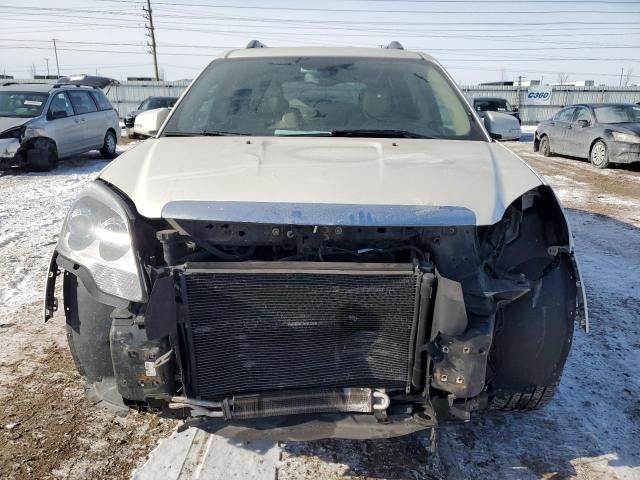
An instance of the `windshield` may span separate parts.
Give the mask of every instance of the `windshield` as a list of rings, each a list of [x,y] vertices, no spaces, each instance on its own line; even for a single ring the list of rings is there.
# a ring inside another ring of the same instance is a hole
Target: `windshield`
[[[594,107],[594,110],[596,118],[599,123],[613,124],[618,123],[640,123],[640,106],[628,105],[615,105],[611,106]]]
[[[481,127],[476,122],[461,97],[437,65],[419,60],[360,58],[288,57],[227,60],[216,60],[211,63],[186,94],[168,122],[162,135],[205,134],[280,136],[319,136],[328,135],[486,140]]]
[[[0,117],[11,117],[32,118],[40,115],[48,98],[48,93],[17,92],[3,91],[0,94]]]
[[[504,99],[479,99],[474,101],[474,106],[476,110],[480,112],[484,111],[505,112],[513,112],[512,106]]]

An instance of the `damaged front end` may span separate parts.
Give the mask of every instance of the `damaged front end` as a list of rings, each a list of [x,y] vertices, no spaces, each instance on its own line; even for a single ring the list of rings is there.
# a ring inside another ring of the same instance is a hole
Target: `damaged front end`
[[[364,438],[394,436],[434,426],[439,421],[470,418],[473,411],[490,408],[529,410],[546,403],[558,382],[571,344],[575,317],[586,328],[586,306],[567,221],[550,187],[540,186],[510,204],[501,221],[488,227],[468,224],[405,225],[401,222],[333,224],[230,222],[170,217],[163,221],[140,218],[126,201],[98,181],[89,197],[72,208],[50,268],[45,305],[45,320],[57,309],[53,286],[60,269],[64,269],[64,300],[71,350],[92,398],[114,405],[143,408],[199,422],[199,426],[225,434],[252,437],[312,439],[325,437]]]
[[[9,167],[20,164],[24,154],[22,146],[25,134],[26,126],[22,125],[23,126],[14,127],[1,133],[0,134],[0,169]]]

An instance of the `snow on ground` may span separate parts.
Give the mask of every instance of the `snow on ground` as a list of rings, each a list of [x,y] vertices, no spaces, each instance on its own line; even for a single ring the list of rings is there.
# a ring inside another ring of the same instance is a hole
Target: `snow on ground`
[[[278,479],[323,478],[394,479],[453,478],[458,479],[527,478],[640,479],[640,330],[637,323],[640,316],[640,173],[636,167],[598,171],[585,162],[557,157],[548,159],[531,153],[531,144],[511,142],[506,145],[521,154],[556,188],[567,209],[585,279],[591,315],[591,334],[577,331],[558,395],[547,408],[539,412],[519,414],[493,414],[476,418],[472,423],[440,427],[436,454],[430,454],[427,448],[430,443],[426,432],[396,439],[360,442],[337,440],[286,443],[267,450]],[[41,326],[40,302],[49,253],[55,244],[63,218],[74,197],[107,163],[91,154],[65,162],[54,172],[43,174],[12,172],[0,176],[0,388],[0,403],[12,406],[16,389],[33,380],[56,383],[62,373],[49,378],[40,361],[54,345],[58,356],[65,352],[64,319],[60,312],[47,326]],[[156,425],[147,435],[145,428],[152,425],[153,416],[133,416],[117,421],[94,414],[90,423],[79,422],[70,437],[52,438],[48,451],[39,446],[37,424],[24,444],[18,444],[25,419],[0,429],[0,445],[17,448],[9,466],[0,452],[0,478],[27,478],[26,472],[46,472],[51,478],[126,478],[129,465],[140,464],[157,436],[165,435],[171,427]],[[234,444],[214,438],[202,439],[194,432],[170,439],[198,456],[185,458],[181,474],[169,478],[244,478],[255,457],[233,454]],[[90,408],[80,398],[79,388],[64,387],[69,399],[68,423]],[[82,445],[95,445],[89,449],[70,450],[61,458],[56,451],[76,437],[84,438]],[[159,449],[144,468],[161,467],[166,455]],[[127,437],[138,434],[136,453],[127,456]],[[202,440],[201,447],[193,447],[195,438]],[[106,457],[107,465],[94,465]],[[22,399],[19,409],[28,408]],[[80,382],[70,378],[71,386]],[[148,443],[139,448],[144,437]]]

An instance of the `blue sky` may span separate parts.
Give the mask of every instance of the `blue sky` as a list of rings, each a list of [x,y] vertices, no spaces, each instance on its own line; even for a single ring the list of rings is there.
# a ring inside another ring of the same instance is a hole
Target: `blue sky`
[[[152,2],[158,47],[160,69],[166,79],[192,78],[216,54],[229,48],[244,46],[249,40],[256,38],[271,46],[379,46],[398,39],[406,48],[426,51],[440,60],[458,82],[466,84],[497,80],[537,79],[552,83],[563,73],[571,80],[593,79],[598,83],[619,85],[622,70],[633,73],[631,77],[623,76],[623,82],[640,84],[640,2],[636,0],[581,0],[494,1],[374,0],[327,0],[320,2],[281,0],[158,0]],[[34,67],[39,75],[47,72],[47,58],[50,73],[57,72],[51,38],[57,38],[61,74],[96,73],[121,78],[152,75],[152,60],[147,51],[142,7],[146,0],[80,0],[69,2],[46,0],[27,0],[12,2],[0,1],[0,72],[28,79]]]

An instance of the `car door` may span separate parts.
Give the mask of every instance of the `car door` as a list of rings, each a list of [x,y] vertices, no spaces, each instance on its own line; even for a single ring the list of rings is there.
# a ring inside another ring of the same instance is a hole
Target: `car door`
[[[97,106],[87,90],[78,88],[78,90],[71,90],[67,91],[77,116],[80,120],[83,126],[84,134],[83,150],[87,151],[102,146],[104,133],[101,128],[102,123],[100,117]]]
[[[100,143],[99,147],[102,147],[106,133],[110,129],[114,129],[114,131],[118,132],[120,128],[116,112],[111,104],[106,97],[103,92],[94,89],[90,93],[98,108],[99,125],[97,127],[97,136]]]
[[[568,155],[585,158],[587,157],[590,144],[593,137],[594,121],[589,108],[581,106],[577,108],[570,128],[567,135],[567,145],[569,149],[567,152]]]
[[[567,144],[567,140],[569,131],[572,127],[572,122],[575,111],[575,107],[566,107],[556,114],[553,118],[550,124],[550,130],[549,135],[551,148],[554,153],[562,154],[566,154],[570,149]]]
[[[47,133],[56,143],[59,157],[71,155],[82,150],[84,142],[84,127],[79,119],[76,115],[69,98],[64,91],[56,93],[53,96],[47,111],[47,122],[46,129]]]

